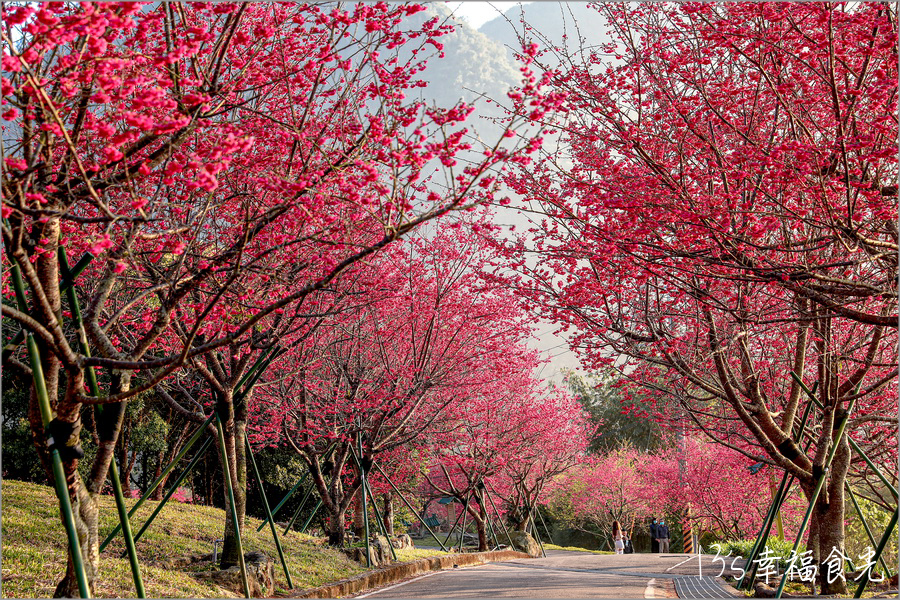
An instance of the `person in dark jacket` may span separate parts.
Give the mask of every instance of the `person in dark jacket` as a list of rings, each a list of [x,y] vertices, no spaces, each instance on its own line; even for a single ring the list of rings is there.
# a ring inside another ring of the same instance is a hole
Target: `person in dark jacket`
[[[664,521],[661,519],[657,527],[658,540],[659,548],[660,553],[669,553],[669,536],[670,538],[669,530]]]
[[[658,529],[658,523],[656,518],[653,518],[651,523],[649,527],[650,531],[651,543],[651,553],[659,553],[659,545],[658,538],[659,540]]]

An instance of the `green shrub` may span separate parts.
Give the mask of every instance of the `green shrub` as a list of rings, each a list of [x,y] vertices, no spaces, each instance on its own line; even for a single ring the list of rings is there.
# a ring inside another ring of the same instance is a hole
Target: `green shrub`
[[[749,557],[756,539],[750,539],[748,540],[728,540],[717,543],[721,546],[720,554],[724,556],[739,556],[745,558]],[[766,543],[766,548],[770,550],[771,554],[779,557],[778,564],[780,568],[786,568],[787,564],[787,559],[790,555],[793,547],[793,541],[789,540],[782,540],[770,537]],[[805,545],[801,544],[797,551],[800,555],[806,550]],[[713,553],[716,551],[716,547],[704,548],[706,552]]]
[[[873,545],[865,531],[862,521],[848,498],[846,512],[848,519],[845,542],[846,554],[856,561],[858,557],[864,554]],[[893,513],[866,498],[857,496],[857,500],[865,518],[874,535],[876,540],[880,539],[882,533],[887,527]],[[898,543],[897,536],[893,535],[883,553],[883,557],[896,557],[898,553]]]

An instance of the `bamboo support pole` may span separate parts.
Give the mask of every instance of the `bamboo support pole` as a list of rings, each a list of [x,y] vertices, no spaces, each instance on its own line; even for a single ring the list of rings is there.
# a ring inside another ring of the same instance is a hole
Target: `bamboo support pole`
[[[310,474],[307,471],[296,483],[282,499],[271,512],[273,517],[292,496]],[[268,516],[258,527],[256,531],[259,532],[264,528],[269,521]]]
[[[460,553],[464,552],[465,538],[466,528],[466,524],[468,516],[468,509],[469,499],[468,495],[465,499],[463,506],[462,521],[462,525],[460,530],[459,545],[459,551]]]
[[[867,464],[874,471],[876,475],[890,491],[896,500],[900,498],[897,488],[890,482],[884,474],[873,462],[852,438],[848,436],[848,441],[851,447]],[[791,372],[791,376],[796,381],[807,396],[821,409],[823,408],[822,404],[814,395],[816,386],[811,390],[805,385],[797,374]]]
[[[110,462],[109,473],[120,523],[122,530],[137,597],[142,599],[146,596],[135,545],[116,461],[114,457]],[[65,248],[59,247],[57,253],[63,279],[70,282],[65,291],[70,307],[72,322],[77,331],[79,345],[81,353],[87,358],[91,355],[83,322],[81,310],[74,281],[78,274],[70,270]],[[85,374],[90,393],[96,397],[101,396],[95,370],[91,367],[86,367]],[[104,409],[103,405],[97,405],[96,410],[101,414]],[[78,262],[83,264],[82,271],[90,261],[82,260]]]
[[[900,505],[894,512],[881,539],[873,557],[873,563],[877,563],[882,556],[883,552],[892,536],[898,520],[898,514],[900,514]],[[870,580],[871,568],[866,570],[854,594],[854,598],[860,598],[865,588],[868,584]]]
[[[461,512],[454,524],[450,529],[446,538],[444,541],[443,546],[446,547],[453,532],[456,527],[459,523],[463,516],[464,512]]]
[[[42,418],[47,434],[47,442],[50,450],[54,483],[69,541],[70,551],[79,592],[82,598],[91,598],[90,589],[83,560],[66,478],[60,455],[53,438],[47,430],[51,419],[50,405],[45,383],[37,345],[32,335],[28,334],[26,340],[37,395],[41,409]]]
[[[553,544],[552,535],[552,533],[546,523],[540,511],[536,510],[537,513],[540,518],[541,522],[545,528],[545,533],[546,531],[549,543]]]
[[[25,339],[32,375],[35,392],[41,416],[46,441],[51,460],[54,487],[60,504],[60,511],[68,539],[70,553],[79,593],[82,598],[91,598],[90,589],[84,564],[67,482],[63,465],[56,443],[49,431],[49,425],[54,418],[45,381],[38,346],[32,334],[26,333]],[[14,291],[20,311],[27,313],[28,311],[24,285],[18,265],[10,259]]]
[[[867,536],[871,543],[873,548],[877,547],[873,534],[864,516],[856,498],[855,494],[850,487],[849,483],[845,482],[845,490],[850,498],[855,510],[860,518]],[[883,557],[880,560],[885,572],[888,577],[892,576],[891,570],[889,568]]]
[[[500,524],[503,528],[506,536],[509,542],[511,550],[515,548],[513,543],[507,527],[503,520],[502,516],[496,506],[491,495],[487,497],[497,517]],[[486,486],[485,491],[489,491]]]
[[[397,562],[398,558],[388,533],[380,511],[377,506],[377,502],[375,496],[372,494],[371,487],[367,480],[363,484],[366,486],[375,517],[381,531],[388,543],[393,560]]]
[[[417,517],[432,537],[440,544],[443,551],[447,551],[446,547],[440,540],[436,533],[429,527],[425,521],[424,516],[417,512],[398,488],[394,484],[384,471],[375,463],[373,465],[385,479],[391,487],[400,497],[409,510]]]
[[[898,492],[896,487],[888,480],[884,474],[871,460],[868,456],[853,439],[848,436],[848,441],[852,449],[861,457],[862,457],[869,467],[872,468],[876,475],[888,489],[896,501],[898,498]]]
[[[500,546],[499,540],[493,526],[491,517],[484,499],[485,490],[482,485],[481,490],[482,493],[480,499],[476,494],[476,500],[479,507],[483,510],[484,518],[490,534],[494,542],[494,547],[497,548]]]
[[[177,490],[181,483],[203,456],[212,443],[212,438],[208,438],[200,447],[188,465],[170,487],[154,510],[134,537],[135,544],[141,538],[143,534],[149,527],[160,512]]]
[[[272,512],[274,516],[281,508],[295,492],[312,472],[308,470],[283,498]],[[305,495],[297,509],[288,523],[283,534],[285,536],[296,520],[299,514],[306,502],[312,492],[312,487]],[[327,450],[323,457],[327,459],[336,445],[333,443]],[[257,532],[261,531],[268,521],[268,517],[260,525],[257,529]]]
[[[228,501],[233,521],[239,557],[239,563],[242,583],[246,599],[251,597],[247,575],[239,522],[238,518],[230,469],[225,442],[223,425],[217,409],[214,414],[216,420],[217,434],[221,451],[221,456]]]
[[[302,510],[305,506],[308,499],[311,495],[313,491],[312,487],[309,488],[305,494],[300,504],[285,527],[284,536],[290,531],[294,524],[296,520],[299,516]]]
[[[73,286],[76,279],[92,261],[94,256],[87,252],[76,264],[75,266],[68,270],[68,276],[65,272],[61,273],[62,279],[59,289],[60,294],[67,293],[69,289]],[[21,328],[3,348],[2,353],[2,362],[5,363],[9,357],[15,350],[21,344],[25,341],[26,331]],[[19,306],[23,311],[27,307]]]
[[[359,470],[362,483],[365,487],[369,497],[377,523],[379,524],[379,528],[386,539],[390,548],[391,554],[394,561],[398,561],[397,555],[392,543],[381,514],[377,506],[377,501],[371,490],[367,476],[367,471],[362,464],[361,457],[351,450],[351,452]]]
[[[371,568],[372,566],[370,552],[370,544],[369,535],[370,537],[368,518],[367,501],[365,481],[365,476],[362,468],[360,471],[360,476],[362,481],[361,490],[361,497],[364,529],[367,567]],[[360,456],[362,455],[362,444],[361,435],[357,434],[357,443]]]
[[[736,584],[736,589],[741,589],[745,584],[749,587],[755,578],[757,567],[755,560],[765,547],[768,536],[776,516],[787,495],[794,478],[791,474],[785,472],[765,518],[757,538],[745,563],[748,567]],[[804,411],[799,429],[794,437],[795,444],[800,442],[813,406],[812,402],[808,403]],[[813,391],[817,387],[818,381],[813,385]],[[806,448],[808,451],[809,443]]]
[[[252,389],[261,377],[270,364],[278,357],[285,353],[287,350],[274,348],[267,353],[263,353],[255,362],[251,368],[241,379],[235,389],[238,390],[234,399],[235,404],[240,403]]]
[[[844,435],[854,403],[852,400],[846,412],[841,419],[837,431],[823,467],[823,471],[818,480],[816,486],[810,499],[809,506],[801,523],[792,551],[792,556],[796,554],[816,505],[819,496],[826,480],[837,449]],[[775,596],[777,598],[781,598],[787,581],[787,570],[782,577]]]
[[[315,515],[320,508],[323,504],[323,500],[319,499],[318,503],[314,508],[307,520],[304,524],[300,531],[301,534],[305,533]]]
[[[284,555],[280,540],[275,525],[274,521],[263,486],[263,481],[258,469],[249,439],[245,431],[245,439],[247,451],[250,461],[251,467],[258,484],[260,497],[264,506],[275,544],[283,569],[289,589],[293,589],[293,583]]]
[[[163,470],[159,476],[155,479],[137,502],[127,513],[130,519],[142,505],[156,489],[164,479],[168,476],[178,463],[196,443],[199,440],[207,426],[212,422],[215,417],[215,412],[198,428],[182,449],[176,456]],[[121,523],[113,529],[99,547],[101,553],[119,531],[121,527]]]

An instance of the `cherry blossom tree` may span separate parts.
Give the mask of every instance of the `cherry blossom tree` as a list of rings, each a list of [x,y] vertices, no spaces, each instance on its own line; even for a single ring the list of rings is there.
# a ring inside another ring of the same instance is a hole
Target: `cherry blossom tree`
[[[641,471],[648,489],[644,494],[656,497],[667,503],[670,512],[690,515],[691,520],[700,530],[713,531],[723,539],[745,539],[754,537],[772,501],[769,482],[765,471],[752,476],[748,469],[755,464],[740,452],[719,445],[688,437],[677,447],[665,452],[648,453],[642,462]],[[796,528],[802,515],[798,516],[793,504],[785,503],[781,514],[790,516],[790,524]]]
[[[533,375],[540,363],[533,353],[520,351],[514,370],[505,372],[496,379],[504,384],[491,386],[446,411],[441,426],[432,434],[433,464],[426,481],[441,495],[454,498],[464,506],[476,527],[480,551],[488,550],[487,525],[494,508],[484,496],[485,487],[507,501],[507,515],[515,520],[519,529],[524,529],[548,481],[570,468],[582,458],[587,446],[586,416],[573,398],[564,393],[547,393],[545,383]]]
[[[718,444],[690,437],[680,441],[678,446],[650,451],[629,447],[619,448],[597,456],[555,479],[549,487],[551,491],[548,506],[564,522],[578,529],[593,533],[600,530],[605,539],[611,539],[611,521],[617,519],[629,530],[635,522],[641,522],[649,514],[667,512],[671,514],[689,515],[691,522],[701,530],[711,531],[722,539],[744,539],[754,536],[772,501],[769,483],[763,473],[753,477],[748,469],[754,463],[743,454]],[[788,502],[781,507],[789,530],[796,530],[802,517],[798,512],[796,503]]]
[[[481,151],[462,126],[471,106],[431,107],[405,96],[422,85],[416,77],[448,28],[431,19],[415,29],[404,29],[402,19],[423,9],[417,5],[360,4],[355,6],[232,4],[3,4],[3,268],[19,270],[27,287],[27,309],[13,306],[9,277],[5,277],[3,314],[36,338],[53,411],[56,442],[66,450],[64,463],[90,583],[98,576],[96,495],[105,480],[128,399],[163,382],[190,361],[222,348],[251,344],[255,329],[274,327],[268,319],[331,284],[345,269],[441,214],[488,200],[495,186],[495,169],[521,155],[497,143]],[[61,255],[91,263],[77,281],[85,329],[74,339],[64,321],[60,282],[69,278]],[[83,405],[106,405],[97,425],[99,447],[87,482],[77,476],[78,440]],[[247,276],[300,255],[307,260],[277,289],[254,298]],[[37,401],[32,398],[31,423],[39,455],[49,469]],[[89,369],[100,369],[105,391],[99,397],[84,388]],[[31,373],[19,350],[4,353],[4,364]],[[233,410],[220,402],[228,439],[235,440]],[[74,594],[75,580],[71,564],[56,594]],[[456,155],[469,151],[467,165],[457,165]],[[398,60],[401,45],[410,58]]]
[[[838,445],[811,523],[809,545],[819,562],[843,544],[844,482],[852,461],[846,440],[833,439],[842,418],[849,416],[848,434],[860,442],[896,429],[891,389],[897,378],[896,17],[893,7],[879,4],[684,4],[676,6],[601,5],[614,42],[597,51],[558,57],[548,75],[567,96],[568,114],[558,122],[564,143],[535,168],[521,169],[509,183],[547,217],[511,247],[516,255],[536,249],[536,262],[517,257],[515,265],[535,303],[571,333],[591,369],[612,366],[670,399],[669,417],[684,418],[713,439],[794,474],[809,499],[833,444]],[[791,439],[808,400],[792,371],[810,387],[816,380],[821,413],[816,410],[805,435],[813,443],[807,453]],[[844,593],[841,579],[822,583],[824,593]],[[888,453],[896,461],[895,443]]]
[[[245,440],[248,436],[248,419],[254,404],[253,395],[262,376],[290,346],[300,343],[314,332],[326,316],[340,310],[347,297],[341,293],[342,285],[331,285],[329,290],[316,292],[284,310],[280,310],[257,324],[249,338],[234,340],[220,350],[193,357],[177,377],[171,376],[156,388],[157,394],[169,408],[195,423],[204,423],[209,410],[219,409],[234,425],[224,431],[225,450],[232,479],[237,520],[227,517],[221,557],[221,567],[226,568],[238,564],[239,558],[235,522],[242,525],[246,511],[247,495],[247,461]],[[276,264],[257,270],[238,287],[240,294],[224,294],[218,311],[225,322],[251,309],[255,300],[264,304],[278,296],[285,282],[293,281],[304,263],[296,256],[286,269]],[[178,322],[174,327],[181,341],[186,341],[190,334]],[[189,390],[180,380],[194,379],[194,391]],[[354,279],[352,267],[344,276]]]
[[[631,532],[635,523],[650,514],[661,513],[665,505],[665,498],[649,492],[649,485],[641,468],[647,456],[642,452],[626,446],[599,456],[589,456],[585,461],[554,480],[549,489],[548,507],[552,515],[561,522],[575,529],[599,536],[608,547],[612,548],[612,522],[617,519],[624,529]]]
[[[588,449],[587,444],[597,425],[588,421],[588,416],[582,405],[568,393],[557,391],[540,398],[537,407],[527,403],[523,409],[529,411],[519,422],[519,427],[512,435],[516,450],[507,460],[500,475],[501,482],[493,485],[503,497],[509,509],[506,515],[516,529],[525,531],[531,516],[531,509],[535,508],[544,496],[545,489],[552,480],[582,462]]]
[[[425,449],[415,440],[410,440],[402,445],[379,453],[377,457],[378,470],[371,470],[368,475],[368,481],[374,495],[381,498],[381,513],[385,529],[389,535],[394,535],[395,504],[398,500],[395,486],[406,500],[412,503],[414,507],[421,506],[421,502],[417,502],[416,491],[422,484],[427,467],[428,455]],[[408,518],[416,520],[415,516],[410,514],[404,502],[400,512]]]
[[[345,514],[352,502],[360,479],[346,474],[358,458],[367,471],[380,454],[415,441],[453,405],[498,382],[499,372],[514,371],[517,364],[509,352],[531,333],[504,289],[488,287],[477,274],[489,258],[485,244],[470,230],[486,225],[482,218],[468,226],[448,227],[393,248],[372,264],[378,284],[358,291],[374,290],[358,308],[335,315],[292,353],[296,375],[291,377],[280,397],[270,400],[271,416],[266,417],[267,428],[282,426],[285,438],[307,462],[330,519],[329,542],[337,545],[343,542]]]

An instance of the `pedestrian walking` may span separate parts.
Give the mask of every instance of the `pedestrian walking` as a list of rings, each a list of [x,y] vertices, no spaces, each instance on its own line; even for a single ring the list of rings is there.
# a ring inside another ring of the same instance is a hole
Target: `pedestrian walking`
[[[612,533],[615,551],[616,554],[624,554],[625,545],[624,538],[625,537],[620,524],[618,520],[614,520],[612,526]]]
[[[658,526],[657,519],[653,518],[651,523],[649,527],[650,531],[651,541],[651,553],[659,553],[659,543]]]
[[[670,536],[668,527],[665,524],[664,520],[660,519],[659,524],[657,528],[657,532],[659,536],[658,544],[659,542],[660,553],[669,553],[669,538]]]
[[[632,517],[632,522],[629,531],[623,532],[624,538],[624,554],[634,554],[634,549],[632,541],[632,536],[634,531],[635,523],[635,517]]]

